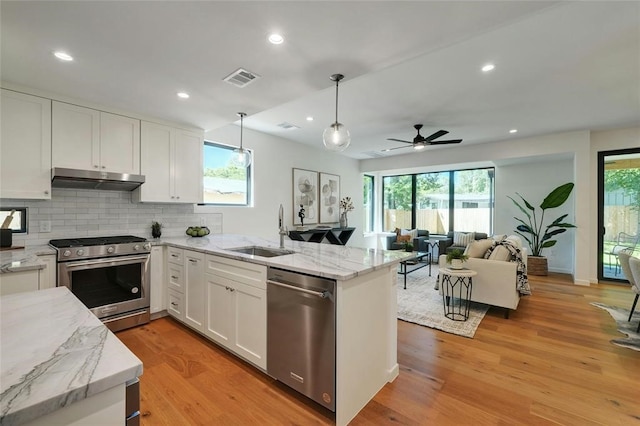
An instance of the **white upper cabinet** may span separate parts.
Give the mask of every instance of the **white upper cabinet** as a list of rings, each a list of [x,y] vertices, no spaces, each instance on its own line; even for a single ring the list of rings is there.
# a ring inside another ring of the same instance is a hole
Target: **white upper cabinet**
[[[51,199],[51,100],[2,89],[0,97],[1,126],[0,147],[0,198],[29,199]]]
[[[141,125],[141,172],[145,177],[145,183],[134,191],[134,200],[146,202],[199,203],[202,198],[202,167],[203,134],[143,121]]]
[[[65,103],[53,101],[52,128],[52,164],[56,167],[134,174],[140,174],[140,120]]]

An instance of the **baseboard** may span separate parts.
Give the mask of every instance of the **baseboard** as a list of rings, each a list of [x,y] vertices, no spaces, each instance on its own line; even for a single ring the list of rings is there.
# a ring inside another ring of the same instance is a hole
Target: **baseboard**
[[[168,312],[166,310],[162,310],[151,314],[150,317],[150,319],[151,321],[168,316]]]
[[[399,373],[399,365],[397,362],[393,367],[392,369],[388,370],[387,374],[388,376],[388,380],[386,380],[390,383],[392,382],[398,377]]]

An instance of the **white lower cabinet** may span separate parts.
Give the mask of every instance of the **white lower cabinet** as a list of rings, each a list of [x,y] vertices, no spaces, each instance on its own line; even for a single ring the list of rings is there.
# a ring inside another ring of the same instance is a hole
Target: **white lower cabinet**
[[[205,334],[216,342],[257,366],[266,370],[266,267],[250,263],[207,255],[205,279],[207,291],[206,299],[207,311]]]
[[[205,313],[205,295],[204,272],[204,262],[205,254],[198,252],[193,252],[185,250],[184,254],[185,266],[184,264],[185,276],[184,309],[184,321],[193,328],[199,331],[204,331]]]
[[[181,321],[184,321],[184,301],[183,294],[173,289],[169,288],[167,291],[167,310],[168,314]]]
[[[155,246],[151,248],[150,271],[150,284],[149,288],[150,294],[150,313],[153,314],[166,309],[166,295],[165,297],[166,287],[164,284],[164,246]]]
[[[56,288],[57,278],[56,259],[55,255],[42,255],[38,256],[38,260],[44,264],[45,264],[45,268],[41,269],[39,273],[39,289]]]

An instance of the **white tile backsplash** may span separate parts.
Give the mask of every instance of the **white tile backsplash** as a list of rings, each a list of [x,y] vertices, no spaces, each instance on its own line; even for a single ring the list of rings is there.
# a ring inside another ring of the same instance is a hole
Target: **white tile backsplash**
[[[188,226],[208,226],[212,233],[223,233],[223,218],[221,213],[194,213],[194,206],[190,204],[173,204],[141,203],[131,202],[131,192],[105,191],[91,191],[53,188],[51,200],[28,200],[0,199],[0,206],[21,207],[28,207],[28,234],[13,234],[13,246],[29,246],[47,244],[50,239],[114,235],[133,235],[151,239],[151,221],[157,221],[163,224],[162,235],[166,237],[183,236]],[[39,233],[40,221],[51,221],[51,233]]]

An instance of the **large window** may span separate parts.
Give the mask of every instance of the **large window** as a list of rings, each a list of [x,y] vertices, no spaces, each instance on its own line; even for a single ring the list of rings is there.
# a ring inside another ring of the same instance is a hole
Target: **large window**
[[[444,234],[451,230],[483,232],[492,234],[493,230],[494,168],[488,168],[393,176],[383,177],[383,229],[389,231],[396,228],[415,229],[426,229],[432,234]]]
[[[374,177],[369,175],[364,175],[363,180],[363,196],[364,204],[363,208],[364,216],[364,221],[363,232],[373,232],[374,218]]]
[[[223,145],[205,140],[203,160],[204,165],[203,184],[203,200],[204,204],[224,205],[235,205],[246,206],[251,204],[251,170],[252,165],[246,168],[242,168],[235,166],[229,164],[233,151],[234,147]]]

